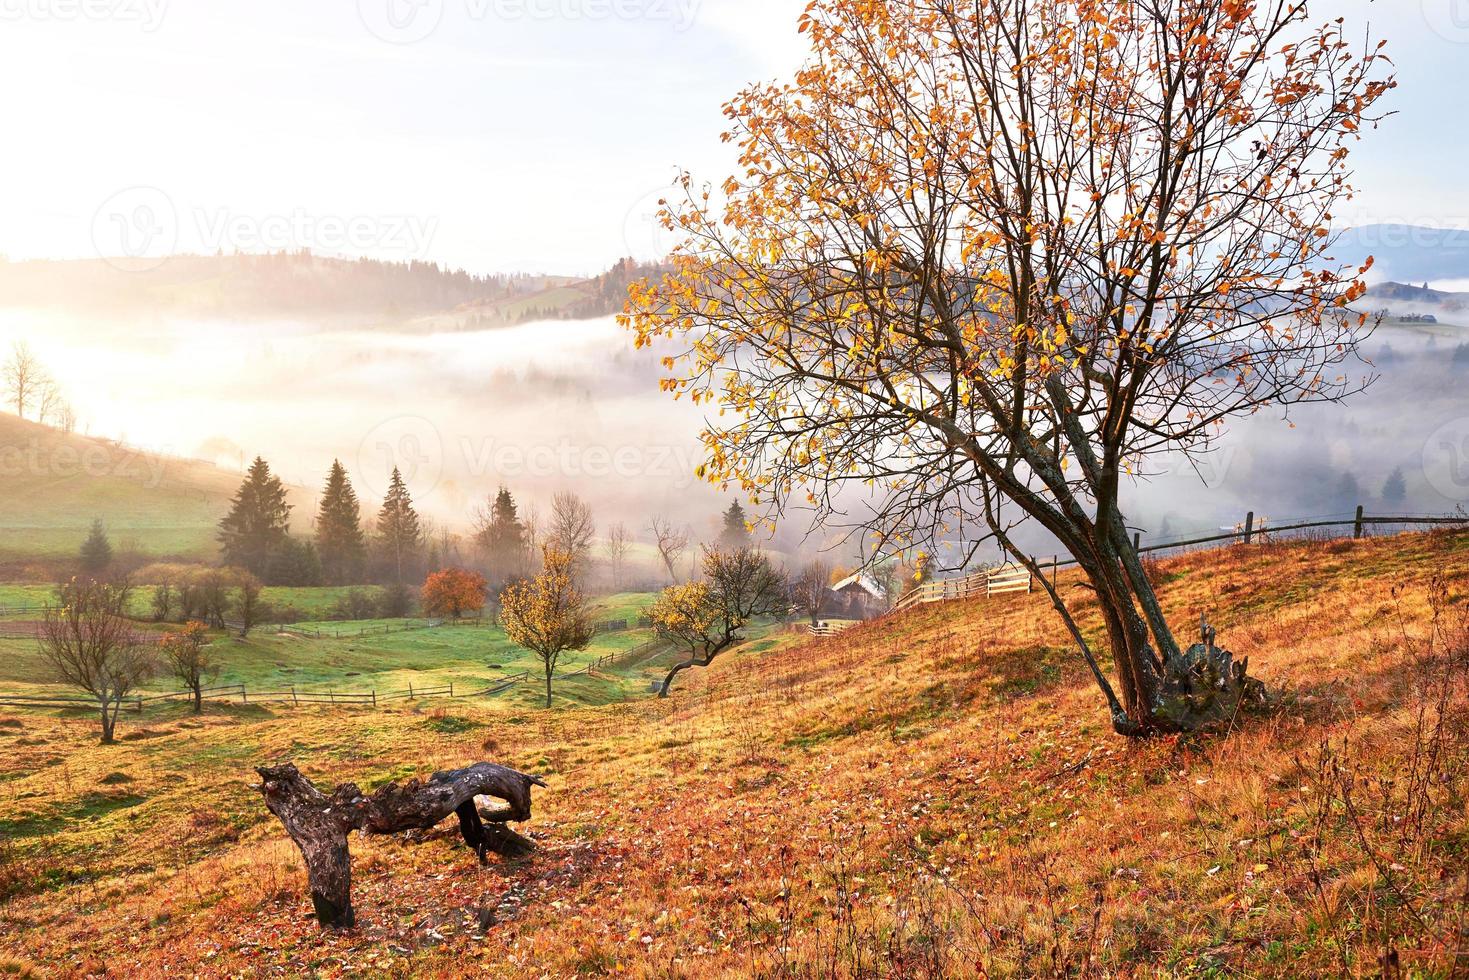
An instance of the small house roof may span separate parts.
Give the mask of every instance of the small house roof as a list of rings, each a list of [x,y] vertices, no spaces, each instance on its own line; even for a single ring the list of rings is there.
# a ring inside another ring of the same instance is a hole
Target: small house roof
[[[863,572],[858,572],[838,582],[831,586],[831,592],[841,592],[855,585],[875,598],[884,598],[884,591],[876,582]]]

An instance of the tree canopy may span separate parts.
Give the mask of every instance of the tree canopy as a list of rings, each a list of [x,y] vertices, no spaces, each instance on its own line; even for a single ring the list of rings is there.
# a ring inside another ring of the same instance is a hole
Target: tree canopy
[[[1187,0],[1162,6],[1079,0],[997,0],[876,3],[815,0],[800,22],[813,54],[792,83],[752,85],[725,106],[742,171],[715,190],[684,174],[662,217],[680,241],[669,276],[633,287],[623,321],[641,344],[663,348],[667,391],[720,407],[704,434],[707,480],[748,493],[775,511],[807,507],[815,521],[861,527],[878,554],[925,547],[962,566],[988,542],[1028,562],[1012,535],[1021,523],[1035,521],[1075,557],[1099,595],[1118,671],[1119,698],[1059,595],[1052,596],[1108,702],[1116,729],[1132,734],[1192,727],[1231,711],[1245,685],[1226,682],[1230,698],[1204,692],[1163,617],[1131,542],[1119,491],[1160,453],[1205,454],[1229,417],[1347,396],[1371,380],[1349,368],[1372,323],[1351,309],[1367,268],[1332,261],[1332,212],[1351,195],[1346,157],[1393,82],[1377,45],[1355,46],[1340,22],[1311,26],[1305,5]]]
[[[234,496],[229,513],[220,521],[218,535],[225,564],[241,567],[262,578],[270,577],[272,558],[282,550],[288,539],[291,507],[286,501],[286,492],[281,480],[271,472],[269,464],[258,456],[251,465],[243,482]]]

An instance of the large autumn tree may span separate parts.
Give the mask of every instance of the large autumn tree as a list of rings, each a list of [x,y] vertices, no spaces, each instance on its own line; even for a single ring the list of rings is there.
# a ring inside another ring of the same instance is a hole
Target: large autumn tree
[[[1372,324],[1349,309],[1366,270],[1332,261],[1332,213],[1350,194],[1347,152],[1393,83],[1377,46],[1349,38],[1340,22],[1313,27],[1305,3],[1219,0],[1119,3],[1114,0],[815,0],[801,20],[813,54],[791,84],[759,84],[725,107],[743,171],[715,191],[684,175],[662,218],[680,240],[669,276],[633,287],[624,321],[644,344],[667,351],[665,389],[720,408],[705,434],[708,480],[747,492],[775,510],[809,506],[817,521],[837,522],[857,495],[872,515],[860,522],[881,551],[924,549],[968,558],[989,541],[1036,569],[1014,538],[1020,523],[1036,522],[1078,561],[1098,603],[1115,669],[1110,679],[1061,595],[1047,588],[1107,701],[1115,729],[1128,735],[1194,728],[1230,714],[1260,686],[1212,641],[1181,650],[1132,545],[1120,493],[1159,454],[1205,454],[1230,417],[1344,397],[1369,379],[1349,365]]]

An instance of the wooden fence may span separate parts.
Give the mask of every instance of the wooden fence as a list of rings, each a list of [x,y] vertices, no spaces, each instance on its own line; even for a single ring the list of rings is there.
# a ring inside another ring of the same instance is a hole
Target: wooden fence
[[[1151,554],[1210,544],[1233,543],[1248,545],[1267,542],[1280,535],[1289,535],[1304,531],[1350,528],[1354,539],[1364,538],[1368,528],[1386,526],[1400,528],[1448,526],[1469,527],[1469,515],[1441,516],[1405,515],[1368,515],[1363,506],[1358,506],[1353,517],[1311,519],[1272,524],[1250,512],[1233,530],[1218,534],[1168,541],[1142,546],[1140,532],[1133,534],[1133,545],[1138,554]],[[898,613],[919,604],[1032,590],[1036,574],[1048,577],[1054,588],[1058,569],[1077,565],[1078,561],[1053,555],[1048,561],[1028,558],[1023,565],[1013,563],[994,569],[985,569],[959,578],[925,582],[900,597],[888,614]]]
[[[386,692],[376,691],[301,690],[293,686],[286,690],[253,690],[242,684],[212,687],[202,690],[204,700],[262,704],[321,705],[380,707],[398,701],[444,698],[466,699],[498,695],[526,682],[542,683],[543,675],[522,671],[497,680],[485,688],[466,692],[452,684],[418,687],[411,685],[405,690]],[[100,711],[101,701],[87,696],[8,694],[0,693],[0,707],[81,708]],[[556,678],[591,676],[595,670],[617,663],[650,656],[666,647],[664,641],[655,638],[626,650],[609,653],[572,670],[557,673]],[[192,691],[130,695],[122,701],[123,708],[140,714],[146,705],[160,702],[193,699]]]
[[[1032,574],[1028,569],[1014,564],[1006,564],[993,568],[984,569],[958,579],[935,580],[921,584],[898,599],[891,612],[899,612],[920,604],[966,598],[1031,591],[1033,586]]]

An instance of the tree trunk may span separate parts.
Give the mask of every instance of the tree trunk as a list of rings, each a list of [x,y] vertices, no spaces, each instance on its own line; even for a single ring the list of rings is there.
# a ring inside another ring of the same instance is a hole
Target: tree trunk
[[[1231,720],[1242,706],[1265,701],[1264,684],[1248,675],[1248,658],[1235,662],[1233,655],[1215,645],[1215,632],[1201,620],[1201,641],[1182,652],[1161,612],[1152,583],[1148,580],[1130,541],[1114,538],[1093,541],[1098,562],[1085,570],[1095,590],[1108,631],[1125,718],[1114,718],[1114,727],[1121,735],[1138,736],[1199,730]]]
[[[202,684],[196,683],[193,687],[194,714],[198,715],[202,714]]]
[[[549,710],[552,706],[552,692],[553,668],[548,665],[545,676],[546,694],[546,700],[545,707]]]
[[[356,923],[350,895],[351,874],[347,835],[354,829],[371,834],[389,834],[414,829],[430,829],[451,814],[457,814],[461,835],[483,864],[487,850],[507,856],[522,856],[535,848],[531,841],[502,826],[506,821],[525,821],[531,817],[531,785],[546,786],[542,779],[491,763],[479,763],[464,769],[435,773],[425,782],[390,783],[366,798],[354,783],[340,784],[328,797],[303,776],[292,763],[256,769],[263,781],[260,788],[269,809],[276,815],[300,850],[307,866],[310,894],[318,921],[323,927],[350,928]],[[509,803],[508,808],[482,813],[475,802],[477,796],[491,796]]]
[[[116,716],[111,712],[109,702],[104,699],[101,704],[101,715],[102,733],[101,744],[106,745],[114,744],[115,720]]]

